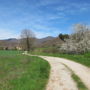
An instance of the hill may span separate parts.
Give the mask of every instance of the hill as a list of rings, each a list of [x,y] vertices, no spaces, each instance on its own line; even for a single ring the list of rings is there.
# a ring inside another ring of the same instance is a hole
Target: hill
[[[58,37],[47,36],[49,37],[42,38],[40,39],[36,38],[35,40],[34,47],[47,47],[58,46],[62,43],[62,39],[61,41]],[[4,47],[4,48],[8,47],[10,49],[14,49],[14,48],[19,46],[20,45],[19,42],[20,44],[20,39],[12,38],[8,38],[10,39],[0,40],[0,47]]]

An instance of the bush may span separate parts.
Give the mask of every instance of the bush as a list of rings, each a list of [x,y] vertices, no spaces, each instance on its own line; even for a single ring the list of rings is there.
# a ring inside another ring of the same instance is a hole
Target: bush
[[[4,48],[2,47],[0,47],[0,50],[4,50]]]
[[[60,51],[56,48],[52,47],[53,48],[48,48],[43,50],[44,53],[56,53]]]
[[[84,25],[78,24],[76,24],[74,28],[75,32],[71,35],[70,34],[69,40],[68,38],[64,44],[63,43],[60,49],[63,53],[72,53],[76,54],[88,52],[90,51],[90,28]]]

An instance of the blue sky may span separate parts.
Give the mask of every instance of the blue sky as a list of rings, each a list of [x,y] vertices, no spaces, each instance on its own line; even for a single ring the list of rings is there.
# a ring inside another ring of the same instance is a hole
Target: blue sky
[[[36,37],[41,38],[47,36],[56,36],[60,33],[71,33],[72,26],[77,23],[82,23],[90,25],[90,0],[0,0],[0,39],[12,38],[17,37],[15,38],[19,38],[21,30],[25,29],[29,29],[33,31],[36,35]]]

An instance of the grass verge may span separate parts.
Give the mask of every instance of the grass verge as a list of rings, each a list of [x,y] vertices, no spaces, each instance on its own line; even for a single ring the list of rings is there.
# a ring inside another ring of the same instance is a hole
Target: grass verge
[[[76,83],[79,90],[88,90],[84,84],[76,74],[72,73],[72,77],[73,79]]]
[[[79,90],[89,90],[87,88],[78,76],[66,65],[62,63],[71,73],[71,76],[74,81],[75,81],[77,86]]]
[[[87,66],[90,67],[90,53],[88,53],[80,55],[76,55],[72,54],[74,55],[70,54],[66,54],[52,53],[42,53],[44,52],[41,53],[37,52],[39,53],[35,52],[32,52],[32,54],[40,55],[49,56],[59,57],[68,59],[79,63]]]
[[[50,67],[50,66],[47,61],[44,60],[35,56],[29,56],[21,55],[21,53],[16,51],[0,51],[0,90],[45,90],[46,85],[49,77]]]

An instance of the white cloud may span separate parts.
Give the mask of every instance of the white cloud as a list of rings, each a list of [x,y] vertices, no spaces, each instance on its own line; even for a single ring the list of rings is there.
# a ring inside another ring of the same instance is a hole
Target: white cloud
[[[55,7],[57,8],[55,9],[59,12],[61,12],[65,14],[66,13],[71,14],[75,14],[73,15],[78,14],[82,12],[89,11],[90,9],[90,4],[86,3],[71,3],[65,2],[67,3],[63,3],[63,5]]]
[[[51,35],[51,33],[41,32],[35,32],[36,37],[39,38],[43,38]]]
[[[39,32],[35,32],[35,34],[37,38],[43,38],[48,36],[57,36],[62,32],[58,31],[52,31],[52,33],[50,32],[41,32],[37,31]],[[53,35],[53,34],[54,34],[55,35]]]
[[[19,35],[12,32],[13,31],[2,29],[0,29],[0,39],[4,39],[13,38],[19,38]]]
[[[34,29],[33,29],[37,38],[42,38],[48,36],[56,36],[60,34],[61,32],[61,30],[57,28],[53,27],[55,28],[51,27],[38,24],[36,25],[35,25]]]
[[[59,3],[59,2],[63,0],[40,0],[40,2],[38,2],[37,6],[45,6],[55,4]]]

